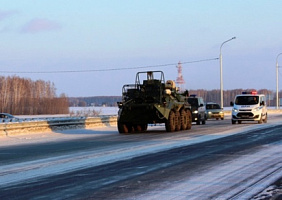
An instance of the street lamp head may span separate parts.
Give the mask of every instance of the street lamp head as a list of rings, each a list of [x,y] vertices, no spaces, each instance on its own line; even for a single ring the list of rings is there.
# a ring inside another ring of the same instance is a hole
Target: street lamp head
[[[236,37],[234,37],[230,38],[230,39],[223,42],[220,47],[220,51],[221,53],[221,49],[223,45],[224,44],[234,39],[236,39]]]

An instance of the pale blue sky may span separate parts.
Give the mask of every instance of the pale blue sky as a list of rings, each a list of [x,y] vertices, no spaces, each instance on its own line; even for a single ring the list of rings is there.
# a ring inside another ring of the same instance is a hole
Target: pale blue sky
[[[276,90],[276,73],[275,68],[276,56],[282,52],[282,29],[281,25],[282,13],[282,1],[266,0],[204,0],[185,0],[181,1],[173,0],[115,0],[108,1],[84,0],[79,1],[69,0],[0,0],[0,76],[15,75],[35,80],[39,79],[54,82],[58,93],[66,93],[69,97],[81,96],[121,95],[121,89],[124,84],[134,83],[136,72],[147,70],[164,70],[166,79],[176,80],[177,70],[175,66],[156,67],[150,68],[107,71],[97,71],[74,73],[18,73],[31,71],[42,72],[54,71],[91,70],[128,68],[194,61],[219,57],[220,44],[236,35],[237,39],[224,44],[222,49],[224,89],[248,88]],[[219,89],[220,85],[219,70],[219,60],[187,64],[183,65],[183,76],[186,82],[185,89]],[[279,60],[282,67],[282,55]],[[6,74],[2,71],[12,71]]]

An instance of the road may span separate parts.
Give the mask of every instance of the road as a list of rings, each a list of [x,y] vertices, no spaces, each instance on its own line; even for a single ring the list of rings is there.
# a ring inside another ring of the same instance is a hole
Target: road
[[[193,125],[191,130],[172,133],[166,133],[163,126],[150,127],[147,133],[128,135],[119,135],[115,127],[102,128],[90,130],[69,130],[53,133],[30,136],[21,136],[1,139],[0,154],[0,199],[249,199],[281,177],[282,177],[282,158],[281,154],[282,138],[281,115],[275,114],[270,116],[267,124],[244,123],[239,125],[231,125],[230,118],[222,121],[209,120],[206,125]]]

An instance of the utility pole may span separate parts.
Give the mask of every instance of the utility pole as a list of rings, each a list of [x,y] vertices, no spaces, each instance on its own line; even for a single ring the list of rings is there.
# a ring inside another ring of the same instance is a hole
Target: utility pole
[[[278,82],[279,72],[278,58],[281,54],[282,56],[282,53],[279,53],[276,58],[276,109],[279,109],[280,108],[279,97],[279,88],[278,90],[279,86]]]

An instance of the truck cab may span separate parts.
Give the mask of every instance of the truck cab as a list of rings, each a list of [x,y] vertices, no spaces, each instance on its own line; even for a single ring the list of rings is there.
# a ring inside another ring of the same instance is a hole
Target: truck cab
[[[236,124],[237,121],[239,125],[243,121],[256,121],[260,124],[263,122],[267,123],[267,111],[266,100],[265,95],[261,94],[257,94],[256,90],[251,92],[244,92],[240,95],[236,95],[234,102],[230,102],[230,104],[233,108],[232,109],[232,116],[231,120],[232,124]]]

